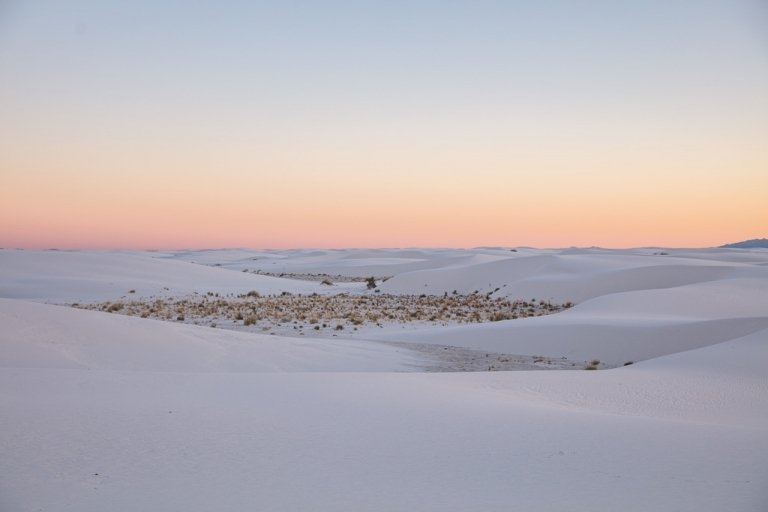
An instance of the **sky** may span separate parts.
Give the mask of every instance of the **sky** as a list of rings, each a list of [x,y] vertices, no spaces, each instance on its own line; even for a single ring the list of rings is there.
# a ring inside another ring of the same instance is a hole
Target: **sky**
[[[768,236],[768,3],[762,0],[526,1],[165,1],[0,1],[0,247],[51,248],[354,247],[591,246],[614,247],[660,246],[699,247]]]

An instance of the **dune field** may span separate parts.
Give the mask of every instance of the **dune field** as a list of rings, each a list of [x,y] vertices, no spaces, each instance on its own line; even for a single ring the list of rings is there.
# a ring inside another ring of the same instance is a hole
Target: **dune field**
[[[472,249],[220,250],[132,251],[0,250],[0,511],[254,510],[447,511],[483,510],[764,511],[768,509],[768,249],[551,249],[485,247]]]

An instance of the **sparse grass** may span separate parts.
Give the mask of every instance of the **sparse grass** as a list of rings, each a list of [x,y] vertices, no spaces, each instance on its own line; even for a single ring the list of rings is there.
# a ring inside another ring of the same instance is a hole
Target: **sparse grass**
[[[367,282],[368,277],[353,276],[338,274],[316,273],[277,272],[270,272],[259,269],[252,272],[261,275],[307,281],[314,282],[319,282],[322,284],[330,285],[341,282],[347,283],[354,282]],[[373,278],[377,281],[385,282],[391,276],[379,276]]]
[[[189,322],[206,324],[226,322],[234,323],[242,321],[244,326],[273,327],[279,325],[296,325],[298,329],[317,325],[317,330],[337,329],[336,325],[362,326],[366,325],[381,326],[382,322],[391,324],[424,323],[447,325],[490,322],[546,315],[567,309],[572,303],[559,304],[543,301],[516,300],[477,293],[468,295],[454,294],[431,295],[358,294],[343,293],[332,295],[311,294],[307,295],[285,293],[263,296],[254,290],[246,294],[221,296],[212,292],[176,298],[149,298],[80,305],[79,308],[121,313],[128,315],[169,320],[183,318]]]

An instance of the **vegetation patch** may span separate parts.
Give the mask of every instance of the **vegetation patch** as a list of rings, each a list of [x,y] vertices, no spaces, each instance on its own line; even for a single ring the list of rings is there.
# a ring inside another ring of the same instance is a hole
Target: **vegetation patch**
[[[554,303],[542,300],[516,300],[500,297],[492,298],[490,294],[473,293],[468,295],[455,294],[438,296],[434,295],[354,294],[344,293],[332,295],[283,293],[278,295],[262,295],[254,290],[245,294],[221,296],[211,292],[176,298],[150,298],[100,303],[71,305],[83,309],[100,310],[134,316],[209,325],[215,322],[263,328],[288,325],[297,328],[341,330],[346,326],[380,326],[384,324],[405,324],[420,323],[432,325],[444,325],[492,322],[553,314],[571,307],[572,303]]]

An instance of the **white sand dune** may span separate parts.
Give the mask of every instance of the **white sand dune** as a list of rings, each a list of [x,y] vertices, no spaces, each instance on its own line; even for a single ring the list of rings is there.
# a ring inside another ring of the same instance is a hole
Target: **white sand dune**
[[[479,263],[468,268],[454,267],[401,274],[382,284],[383,291],[404,293],[449,293],[452,288],[464,293],[476,290],[514,297],[579,302],[574,308],[556,315],[493,323],[431,328],[413,331],[370,332],[369,338],[460,346],[480,350],[583,360],[598,359],[613,366],[723,342],[768,327],[768,269],[757,260],[749,262],[715,261],[716,254],[708,252],[707,257],[689,258],[625,253],[616,255],[580,250],[554,254],[529,256]]]
[[[296,293],[321,293],[328,290],[315,283],[305,282],[239,272],[172,259],[168,255],[149,253],[62,251],[34,251],[0,250],[0,297],[40,300],[51,302],[65,302],[109,300],[128,295],[131,290],[135,290],[135,296],[168,295],[180,295],[195,292],[244,293],[254,289],[266,294],[279,293],[285,291]]]
[[[766,503],[768,388],[753,353],[765,345],[766,332],[715,351],[710,347],[687,357],[601,372],[525,372],[458,374],[166,373],[6,368],[0,374],[0,402],[3,412],[0,502],[7,510],[204,510],[266,509],[271,510],[509,510],[509,506],[540,510],[589,510],[600,509],[708,511],[724,510],[761,511]],[[723,357],[737,360],[723,365]]]
[[[402,268],[383,288],[421,294],[462,285],[471,290],[507,284],[503,293],[513,295],[512,286],[548,287],[579,303],[566,312],[544,317],[416,331],[387,329],[381,337],[513,352],[636,363],[606,371],[414,373],[418,360],[411,352],[357,339],[301,339],[233,332],[54,306],[39,301],[114,299],[143,284],[142,294],[168,286],[175,291],[282,289],[285,280],[266,280],[224,267],[250,257],[247,251],[228,252],[217,262],[214,253],[130,253],[0,252],[0,296],[0,355],[0,510],[115,511],[301,510],[440,511],[490,510],[763,511],[768,507],[768,291],[768,254],[682,250],[658,257],[651,249],[612,252],[603,250],[521,251],[488,248],[475,250],[289,251],[279,254],[296,273],[323,267],[343,270],[346,255],[351,269]]]
[[[371,333],[371,337],[377,339],[453,345],[482,350],[553,357],[565,357],[572,360],[598,359],[612,365],[641,360],[727,341],[768,327],[768,279],[734,278],[676,287],[609,294],[590,300],[556,315],[498,322],[489,324],[472,324],[450,327],[441,327],[405,332]]]
[[[572,361],[588,361],[596,359],[610,366],[617,366],[723,342],[764,329],[768,326],[768,317],[697,321],[655,321],[629,322],[625,320],[602,320],[582,321],[571,319],[553,319],[541,318],[463,326],[377,334],[373,330],[368,338],[381,340],[457,346],[482,351],[513,354],[538,355],[554,359],[565,358]]]
[[[291,338],[238,332],[152,320],[15,300],[0,299],[0,325],[4,326],[0,334],[0,367],[59,368],[98,370],[184,372],[394,371],[406,371],[414,362],[412,354],[378,343],[339,339],[321,340]]]
[[[407,293],[450,294],[455,290],[464,294],[472,292],[489,293],[499,288],[497,294],[521,298],[535,298],[548,300],[581,302],[588,299],[611,293],[644,289],[666,288],[742,275],[766,275],[764,268],[739,263],[711,262],[699,259],[686,259],[652,256],[591,254],[586,256],[581,253],[575,255],[553,254],[502,258],[483,262],[470,261],[465,264],[400,274],[382,284],[382,291],[393,293]]]
[[[353,249],[349,250],[302,250],[261,252],[253,258],[249,257],[234,261],[229,260],[221,266],[235,270],[246,270],[276,273],[318,273],[359,277],[387,277],[413,271],[471,263],[479,258],[483,261],[498,259],[498,255],[487,255],[483,252],[471,252],[448,249]],[[510,253],[505,251],[504,256]]]

